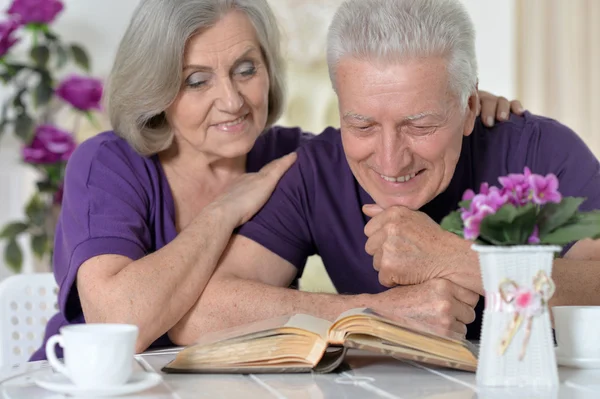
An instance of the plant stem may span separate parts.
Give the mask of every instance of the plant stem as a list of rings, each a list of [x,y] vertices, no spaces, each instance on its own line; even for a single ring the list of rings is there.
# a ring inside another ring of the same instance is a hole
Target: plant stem
[[[33,48],[37,47],[38,39],[38,34],[39,32],[37,27],[33,27],[35,28],[32,28],[33,40]]]
[[[80,127],[81,119],[81,114],[78,112],[77,114],[74,122],[73,133],[72,133],[74,137],[76,137]]]

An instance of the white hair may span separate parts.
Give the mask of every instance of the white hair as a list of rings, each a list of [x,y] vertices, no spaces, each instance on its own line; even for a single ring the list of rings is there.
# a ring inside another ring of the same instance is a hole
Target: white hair
[[[277,22],[266,0],[141,0],[118,49],[105,95],[108,112],[115,133],[126,139],[133,148],[142,155],[152,155],[169,147],[174,136],[164,112],[174,101],[180,91],[185,46],[190,38],[215,24],[231,11],[238,10],[246,14],[252,23],[268,68],[270,82],[267,127],[275,122],[281,115],[285,101],[285,72],[280,50],[280,38]]]
[[[477,65],[475,49],[475,30],[469,15],[464,6],[457,0],[348,0],[341,5],[335,14],[328,33],[327,56],[330,77],[335,90],[336,82],[336,68],[341,59],[348,56],[363,59],[380,59],[393,62],[402,62],[418,58],[441,57],[447,60],[450,90],[458,97],[461,107],[465,107],[469,97],[477,88]]]

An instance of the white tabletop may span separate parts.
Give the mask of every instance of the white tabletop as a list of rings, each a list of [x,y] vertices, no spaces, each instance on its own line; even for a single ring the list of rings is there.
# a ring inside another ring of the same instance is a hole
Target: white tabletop
[[[331,374],[245,375],[212,375],[162,374],[163,382],[155,387],[139,393],[121,397],[131,399],[245,398],[303,399],[338,398],[427,398],[431,399],[522,398],[544,398],[561,399],[600,398],[600,370],[582,370],[559,367],[561,385],[557,390],[549,392],[518,389],[505,389],[485,390],[475,385],[475,374],[431,367],[362,352],[349,352],[347,362],[350,366],[349,370]],[[65,396],[40,389],[32,382],[41,375],[53,372],[46,362],[34,362],[11,369],[0,369],[0,388],[3,399],[61,399]],[[174,351],[145,353],[136,357],[136,370],[154,371],[160,373],[160,369],[174,357]]]

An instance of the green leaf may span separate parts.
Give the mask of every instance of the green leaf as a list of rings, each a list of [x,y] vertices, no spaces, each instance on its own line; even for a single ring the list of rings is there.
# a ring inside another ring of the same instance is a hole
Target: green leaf
[[[62,46],[58,45],[56,47],[56,54],[57,60],[56,65],[57,69],[62,69],[66,64],[68,60],[68,53],[66,49]]]
[[[50,57],[50,52],[47,46],[43,45],[38,45],[33,47],[30,52],[30,56],[35,63],[41,68],[45,68],[47,64]]]
[[[48,237],[45,233],[38,235],[33,235],[31,238],[31,247],[35,255],[39,260],[43,257],[49,248]]]
[[[24,223],[20,222],[14,222],[16,223],[11,223],[5,226],[3,230],[0,233],[0,238],[12,239],[24,232],[28,229],[28,225]]]
[[[45,204],[38,195],[34,195],[31,199],[27,205],[25,210],[27,216],[33,225],[38,226],[44,226],[48,210]]]
[[[471,204],[472,200],[465,200],[467,201],[462,201],[458,204],[460,208],[467,209],[469,209]]]
[[[5,262],[13,272],[18,273],[22,270],[23,257],[23,253],[16,240],[10,240],[5,248],[4,255]]]
[[[556,245],[562,245],[588,238],[596,239],[600,239],[600,211],[578,213],[576,218],[571,218],[571,222],[556,229],[541,239],[541,244]]]
[[[3,134],[6,127],[10,122],[8,118],[8,103],[4,103],[2,107],[2,110],[0,114],[0,138],[1,138]]]
[[[26,142],[30,142],[32,138],[34,131],[34,120],[25,112],[23,112],[17,116],[14,127],[16,135]]]
[[[74,44],[70,46],[70,50],[77,65],[89,73],[90,67],[89,57],[86,52],[83,48],[78,45]]]
[[[11,77],[15,77],[21,70],[26,69],[28,69],[26,65],[7,63],[5,63],[6,70]]]
[[[480,235],[482,239],[489,241],[495,245],[521,245],[526,244],[535,227],[537,212],[537,207],[533,204],[528,204],[522,207],[518,207],[508,204],[503,206],[494,214],[486,216],[483,220],[480,227]]]
[[[46,193],[52,193],[56,192],[58,188],[53,184],[49,181],[40,181],[36,183],[36,184],[38,191]]]
[[[22,98],[22,96],[28,91],[26,90],[28,89],[24,88],[18,91],[13,99],[13,106],[14,108],[23,109],[25,108]]]
[[[49,31],[46,26],[46,29],[42,29],[44,35],[48,41],[55,42],[59,40],[58,36],[55,34]]]
[[[442,228],[448,231],[460,236],[460,237],[464,237],[463,222],[459,211],[454,211],[445,217],[442,221],[440,225]]]
[[[568,222],[576,213],[579,207],[584,200],[584,198],[564,197],[559,204],[551,203],[546,204],[542,207],[538,217],[538,224],[540,231],[540,237],[542,238],[552,231]]]
[[[54,91],[49,81],[45,79],[41,79],[39,83],[35,89],[34,94],[35,103],[37,107],[45,105],[51,100]]]
[[[12,75],[8,72],[4,72],[0,73],[0,80],[5,84],[9,82],[12,78]]]

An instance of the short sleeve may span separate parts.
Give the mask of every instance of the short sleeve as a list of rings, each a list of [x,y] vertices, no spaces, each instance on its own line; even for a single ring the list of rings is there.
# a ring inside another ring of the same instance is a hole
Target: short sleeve
[[[600,164],[598,160],[581,138],[569,128],[552,119],[542,118],[533,127],[532,139],[538,142],[533,144],[537,147],[535,158],[531,163],[533,172],[540,171],[547,173],[553,173],[559,178],[559,189],[564,196],[582,197],[586,198],[580,209],[584,211],[596,210],[600,209]]]
[[[523,137],[529,141],[520,145],[526,145],[534,151],[528,151],[528,158],[525,165],[529,165],[534,173],[552,173],[556,175],[559,181],[559,190],[564,197],[582,197],[586,199],[580,207],[580,211],[600,210],[600,163],[589,148],[577,134],[569,128],[554,120],[543,118],[537,118],[536,122],[527,124],[528,134]],[[563,247],[561,255],[565,255],[576,242],[571,242]]]
[[[301,274],[307,258],[316,253],[313,237],[310,227],[311,201],[314,192],[311,162],[304,148],[299,148],[298,153],[298,159],[281,179],[271,197],[260,211],[248,222],[239,229],[237,233],[251,239],[294,265]]]
[[[151,246],[151,236],[149,227],[150,201],[145,187],[148,183],[144,180],[143,158],[123,148],[124,143],[114,141],[102,142],[93,139],[79,146],[70,159],[66,170],[62,208],[56,232],[53,262],[55,275],[60,288],[59,306],[68,321],[81,314],[81,307],[75,282],[79,267],[87,260],[98,255],[109,254],[121,255],[136,260],[149,253]]]

